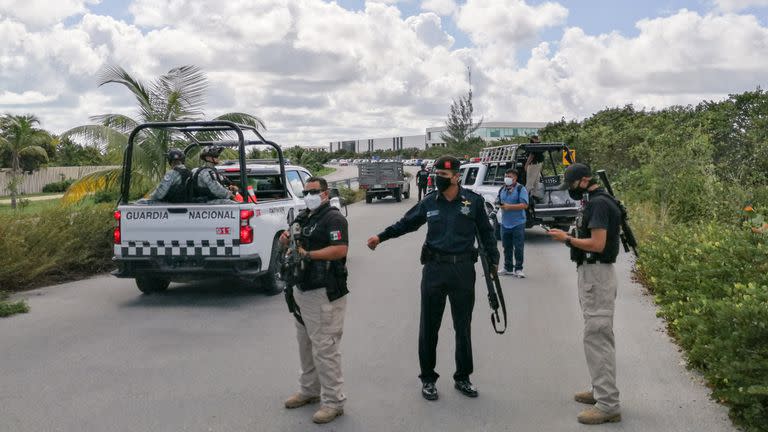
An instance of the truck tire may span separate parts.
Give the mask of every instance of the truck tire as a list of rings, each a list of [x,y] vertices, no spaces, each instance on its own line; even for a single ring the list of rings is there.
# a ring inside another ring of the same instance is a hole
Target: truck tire
[[[402,193],[400,188],[396,188],[393,192],[396,202],[401,202],[402,200]]]
[[[408,191],[403,193],[403,198],[405,199],[409,199],[410,195],[410,187]]]
[[[372,203],[373,197],[371,195],[367,194],[366,193],[365,200],[367,204],[368,204]]]
[[[171,281],[163,279],[154,277],[142,276],[136,278],[135,281],[138,288],[142,293],[147,294],[151,294],[165,291],[168,287]]]
[[[266,274],[261,277],[261,286],[264,293],[271,296],[282,293],[284,288],[284,282],[279,279],[280,265],[280,253],[279,236],[274,238],[272,248],[270,259],[269,267]]]

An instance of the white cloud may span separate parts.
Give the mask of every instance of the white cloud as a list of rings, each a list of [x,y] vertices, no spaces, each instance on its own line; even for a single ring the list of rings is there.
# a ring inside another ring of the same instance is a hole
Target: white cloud
[[[88,4],[98,4],[101,0],[57,0],[53,1],[47,0],[0,0],[0,15],[10,16],[31,27],[40,27],[54,24],[65,18],[75,15],[85,13],[88,9]]]
[[[717,8],[723,11],[730,12],[735,12],[754,7],[768,7],[768,0],[713,0]]]
[[[423,0],[421,7],[422,10],[433,12],[439,15],[445,16],[453,14],[457,9],[457,3],[453,0]]]
[[[126,90],[114,84],[96,88],[98,71],[106,64],[120,64],[137,77],[147,80],[183,63],[201,66],[211,80],[206,113],[211,116],[230,111],[250,112],[265,119],[270,137],[286,144],[325,144],[330,140],[423,133],[425,127],[442,124],[451,100],[467,91],[466,66],[472,66],[476,110],[488,120],[552,120],[584,117],[604,107],[634,103],[640,106],[657,107],[716,99],[763,85],[768,67],[768,30],[754,16],[716,13],[704,15],[684,10],[665,17],[638,21],[638,35],[630,37],[615,33],[592,34],[578,27],[565,28],[556,41],[540,41],[543,30],[562,27],[569,13],[557,3],[544,3],[533,6],[519,0],[469,0],[451,15],[473,43],[468,47],[454,48],[454,38],[444,30],[438,10],[405,17],[395,5],[368,1],[363,10],[349,11],[336,3],[317,0],[234,0],[224,3],[214,0],[134,0],[130,7],[136,23],[90,14],[40,29],[3,13],[0,29],[0,112],[30,112],[40,115],[44,127],[59,132],[87,121],[90,115],[113,112],[135,115],[134,102]],[[531,57],[522,65],[513,59]]]

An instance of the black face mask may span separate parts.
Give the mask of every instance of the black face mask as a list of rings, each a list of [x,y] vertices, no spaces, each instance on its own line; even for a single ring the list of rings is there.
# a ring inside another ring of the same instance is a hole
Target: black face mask
[[[440,176],[436,176],[435,181],[436,187],[438,191],[443,192],[448,189],[451,185],[451,178],[448,178]]]
[[[576,189],[569,189],[568,192],[571,199],[575,201],[581,201],[583,198],[585,190],[578,188]]]

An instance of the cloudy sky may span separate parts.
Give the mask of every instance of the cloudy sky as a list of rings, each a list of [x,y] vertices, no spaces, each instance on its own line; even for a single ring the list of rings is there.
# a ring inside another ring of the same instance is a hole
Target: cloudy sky
[[[284,144],[326,144],[332,140],[416,134],[443,123],[451,100],[467,91],[466,67],[470,65],[477,113],[490,121],[546,121],[584,118],[604,107],[630,103],[647,108],[693,103],[765,86],[768,76],[768,0],[377,0],[102,0],[0,0],[0,112],[33,113],[40,117],[44,128],[57,132],[88,122],[89,116],[112,112],[136,115],[133,103],[125,89],[114,85],[96,88],[97,76],[103,65],[119,64],[135,76],[149,80],[178,65],[193,64],[202,67],[210,79],[207,115],[241,110],[264,118],[270,136]]]

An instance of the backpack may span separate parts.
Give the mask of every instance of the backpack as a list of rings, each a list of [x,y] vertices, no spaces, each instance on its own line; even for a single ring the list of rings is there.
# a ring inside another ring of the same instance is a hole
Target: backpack
[[[189,179],[193,176],[191,172],[186,166],[180,165],[182,166],[176,166],[172,169],[181,175],[181,182],[172,186],[169,190],[164,200],[171,203],[181,203],[188,202],[191,197],[187,192]]]
[[[519,201],[520,192],[522,187],[523,187],[521,183],[518,182],[515,187],[515,190],[518,194],[518,199]],[[501,193],[506,187],[507,186],[502,186],[499,190],[497,194],[497,200],[500,204],[501,202]]]
[[[210,191],[206,188],[201,188],[198,184],[198,179],[203,171],[207,171],[214,180],[218,181],[217,172],[213,168],[204,166],[196,170],[187,180],[185,189],[188,196],[188,200],[194,202],[203,202],[217,198],[210,194]]]

